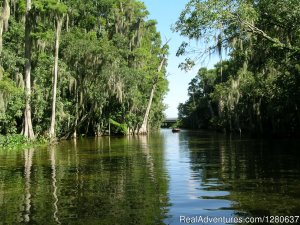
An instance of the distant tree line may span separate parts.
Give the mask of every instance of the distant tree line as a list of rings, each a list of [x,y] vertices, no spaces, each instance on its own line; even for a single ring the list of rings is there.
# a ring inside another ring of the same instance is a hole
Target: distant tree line
[[[185,126],[191,128],[212,128],[240,132],[249,132],[255,134],[300,134],[300,25],[300,1],[294,0],[241,0],[237,1],[219,0],[191,0],[186,6],[175,25],[174,29],[182,35],[194,40],[200,40],[208,46],[197,57],[213,54],[219,54],[221,61],[212,69],[201,68],[195,78],[191,81],[188,89],[189,99],[184,103],[179,105],[179,116]],[[190,47],[189,43],[183,43],[178,50],[178,55],[184,55],[190,53]],[[180,65],[184,69],[188,69],[197,63],[188,57],[186,61]],[[227,49],[228,59],[221,59]]]
[[[80,135],[103,135],[109,128],[116,133],[145,133],[160,126],[165,106],[161,101],[166,93],[168,84],[165,76],[166,58],[168,51],[168,44],[163,44],[160,35],[156,29],[156,22],[147,19],[148,13],[143,3],[133,0],[2,0],[0,14],[0,135],[22,134],[29,139],[33,139],[40,135],[52,138],[73,137]]]

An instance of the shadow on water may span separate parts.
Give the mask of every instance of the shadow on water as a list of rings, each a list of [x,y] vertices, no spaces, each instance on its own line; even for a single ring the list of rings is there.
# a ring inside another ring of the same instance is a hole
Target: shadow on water
[[[235,138],[229,138],[219,134],[183,130],[179,133],[173,133],[168,128],[159,133],[137,137],[106,137],[65,141],[56,146],[36,149],[27,149],[17,152],[5,150],[0,150],[0,224],[105,224],[135,224],[139,225],[156,224],[180,224],[180,216],[238,217],[276,215],[300,215],[300,184],[299,141],[283,140],[259,140]]]

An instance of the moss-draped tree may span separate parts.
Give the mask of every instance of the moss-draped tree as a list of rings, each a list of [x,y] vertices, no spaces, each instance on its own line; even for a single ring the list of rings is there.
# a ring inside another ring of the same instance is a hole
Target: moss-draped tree
[[[1,64],[3,71],[0,83],[0,100],[2,91],[6,93],[5,110],[1,111],[0,124],[0,133],[4,135],[22,132],[27,137],[31,139],[37,136],[64,137],[75,137],[79,135],[104,135],[109,126],[110,121],[116,121],[111,127],[113,133],[138,133],[143,123],[144,115],[148,115],[147,126],[151,128],[158,127],[163,118],[164,105],[162,101],[167,89],[167,83],[165,75],[166,57],[162,50],[161,38],[155,27],[157,22],[147,19],[148,13],[143,3],[133,0],[106,0],[92,1],[66,0],[62,1],[52,0],[33,0],[31,1],[16,1],[10,9],[11,15],[8,21],[9,27],[3,34],[3,49],[1,57]],[[146,109],[150,98],[152,99],[151,109]],[[162,58],[164,62],[158,72],[158,68]],[[155,83],[155,94],[150,95]],[[24,70],[24,77],[18,75]],[[23,120],[20,111],[24,110]],[[1,1],[5,7],[7,1]]]
[[[277,1],[265,0],[254,1],[244,0],[238,1],[190,0],[181,14],[175,26],[175,30],[191,39],[197,39],[207,44],[208,48],[202,50],[202,54],[220,53],[226,49],[228,50],[228,61],[218,63],[215,68],[208,71],[214,79],[207,84],[207,73],[200,69],[198,77],[200,81],[197,93],[197,106],[193,109],[189,107],[191,99],[180,106],[181,117],[187,122],[196,116],[200,119],[197,126],[203,125],[213,127],[224,128],[230,131],[249,132],[256,134],[297,134],[300,130],[299,103],[300,96],[299,81],[299,60],[300,56],[299,27],[294,24],[300,20],[300,2],[296,1],[281,0]],[[188,53],[188,43],[183,43],[178,52],[179,55]],[[182,65],[185,69],[196,63],[189,59]],[[206,114],[211,108],[218,114]],[[201,85],[206,86],[201,89]]]

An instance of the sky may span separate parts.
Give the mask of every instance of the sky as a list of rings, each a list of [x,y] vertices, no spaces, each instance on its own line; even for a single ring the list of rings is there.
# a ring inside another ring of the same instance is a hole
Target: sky
[[[148,19],[155,19],[157,22],[157,30],[161,33],[162,41],[164,44],[167,40],[171,39],[169,43],[169,51],[167,72],[169,83],[169,91],[164,101],[168,108],[165,112],[167,118],[177,118],[178,114],[177,108],[180,103],[184,103],[188,98],[187,91],[188,85],[192,78],[196,76],[197,72],[200,67],[207,66],[211,68],[216,61],[217,60],[213,57],[207,62],[205,62],[205,65],[198,65],[189,72],[182,71],[178,66],[180,63],[184,61],[185,57],[176,57],[176,53],[178,48],[183,41],[189,42],[186,38],[182,37],[177,33],[173,33],[171,30],[171,26],[174,25],[188,0],[142,0],[145,4],[150,14]]]

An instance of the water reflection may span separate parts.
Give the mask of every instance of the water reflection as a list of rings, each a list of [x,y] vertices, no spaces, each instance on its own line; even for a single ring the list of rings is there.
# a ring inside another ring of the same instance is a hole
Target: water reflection
[[[56,175],[56,151],[54,147],[55,146],[50,146],[50,157],[52,173],[52,179],[53,197],[54,198],[53,205],[54,211],[53,215],[54,221],[56,221],[59,225],[60,223],[57,213],[58,213],[58,201],[57,191],[57,187],[56,182],[57,184]]]
[[[205,132],[192,132],[184,131],[178,134],[170,134],[170,130],[166,130],[162,132],[166,139],[165,144],[168,171],[170,175],[170,184],[169,191],[171,207],[170,210],[171,217],[165,221],[168,224],[180,224],[180,216],[215,216],[220,217],[276,215],[298,215],[300,211],[300,175],[299,150],[300,142],[296,140],[292,141],[276,140],[256,140],[228,137],[218,134],[212,134]]]
[[[65,141],[56,146],[20,151],[0,150],[0,224],[101,224],[107,225],[124,224],[152,225],[161,224],[180,224],[180,216],[223,216],[296,215],[300,213],[300,166],[298,153],[299,141],[263,141],[237,138],[203,132],[187,132],[173,133],[169,130],[164,130],[159,134],[153,134],[149,136],[106,137]]]
[[[155,178],[154,171],[154,165],[152,155],[151,155],[148,143],[148,136],[144,135],[136,137],[138,139],[141,149],[143,152],[145,156],[146,160],[146,165],[149,169],[150,178],[151,178],[153,182]]]
[[[31,149],[26,149],[24,152],[24,156],[25,160],[24,161],[25,163],[24,168],[25,186],[25,205],[24,216],[24,220],[25,222],[29,222],[30,221],[31,209],[31,194],[30,190],[31,184],[31,176],[32,162],[34,151],[34,149],[30,148]]]
[[[210,135],[199,132],[188,134],[189,164],[191,170],[189,172],[191,177],[188,179],[198,181],[198,196],[199,200],[197,206],[205,210],[201,212],[194,207],[190,207],[189,214],[197,213],[201,215],[207,215],[212,212],[214,216],[219,216],[250,215],[254,216],[271,215],[297,215],[300,211],[300,178],[299,173],[300,169],[298,160],[299,141],[268,140],[264,141],[260,140],[252,140],[236,138],[225,138],[219,135]],[[186,139],[185,134],[180,138]],[[205,199],[202,203],[200,199]]]
[[[146,224],[163,224],[163,220],[167,216],[169,203],[167,194],[168,184],[164,162],[164,151],[163,146],[164,140],[159,134],[154,137],[133,137],[111,138],[107,137],[63,142],[58,145],[39,149],[30,149],[18,152],[0,151],[0,200],[0,208],[0,224],[15,224],[19,223],[32,224]],[[18,218],[21,213],[22,218]],[[21,157],[24,152],[24,158]]]

